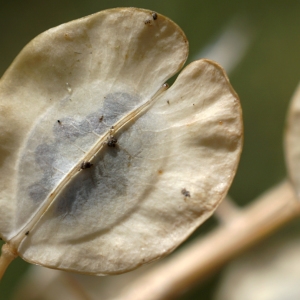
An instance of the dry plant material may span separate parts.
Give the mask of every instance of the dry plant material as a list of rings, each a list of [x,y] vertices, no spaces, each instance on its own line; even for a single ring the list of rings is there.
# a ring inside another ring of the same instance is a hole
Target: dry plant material
[[[287,121],[287,126],[285,134],[285,151],[287,166],[289,174],[289,177],[293,184],[297,194],[297,195],[300,200],[300,84],[294,94],[293,98],[292,98]]]
[[[200,60],[192,63],[184,69],[170,89],[164,82],[182,68],[188,53],[188,42],[180,28],[166,17],[148,10],[133,8],[118,8],[104,11],[51,29],[38,36],[25,47],[4,75],[0,83],[1,174],[0,178],[0,235],[27,262],[58,269],[101,275],[122,273],[166,255],[172,251],[212,214],[226,194],[235,174],[242,147],[242,118],[239,100],[222,68],[212,61]]]

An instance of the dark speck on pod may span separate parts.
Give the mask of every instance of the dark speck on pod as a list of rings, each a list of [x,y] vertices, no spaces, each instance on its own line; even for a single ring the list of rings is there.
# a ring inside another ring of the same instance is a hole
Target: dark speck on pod
[[[184,188],[181,190],[181,193],[186,197],[191,197],[190,192]]]
[[[170,102],[171,101],[167,100],[167,103],[170,104]]]
[[[28,230],[25,234],[26,236],[29,235],[29,231]]]
[[[117,143],[117,139],[112,136],[110,136],[107,142],[107,146],[110,147],[115,147]]]
[[[153,21],[154,20],[158,19],[157,18],[157,13],[156,12],[152,12]]]
[[[83,169],[91,168],[93,165],[93,164],[89,162],[83,161],[81,164],[80,168]]]
[[[151,20],[149,19],[145,20],[144,22],[146,25],[150,25],[151,24]]]
[[[99,118],[99,122],[102,122],[104,117],[103,115]]]
[[[61,125],[61,121],[59,120],[57,120],[57,123]]]

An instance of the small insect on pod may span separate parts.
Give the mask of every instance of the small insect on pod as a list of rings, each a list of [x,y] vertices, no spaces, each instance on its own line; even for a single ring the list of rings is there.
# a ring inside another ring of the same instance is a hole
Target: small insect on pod
[[[191,197],[190,192],[184,188],[181,190],[181,193],[186,197]]]
[[[115,137],[111,136],[110,136],[107,142],[107,146],[110,147],[115,147],[117,143],[117,139]]]
[[[80,168],[83,169],[91,168],[93,165],[93,164],[89,162],[83,161],[81,164]]]

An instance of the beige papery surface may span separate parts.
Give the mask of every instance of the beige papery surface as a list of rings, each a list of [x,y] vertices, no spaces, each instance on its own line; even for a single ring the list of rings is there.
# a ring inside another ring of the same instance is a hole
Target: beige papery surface
[[[242,120],[239,100],[222,68],[212,61],[202,60],[194,62],[185,68],[170,89],[163,83],[183,66],[188,52],[188,43],[184,34],[178,26],[165,17],[147,10],[132,8],[119,8],[101,12],[51,29],[37,37],[24,48],[0,81],[0,145],[1,166],[0,171],[0,235],[21,257],[30,262],[54,268],[97,275],[122,273],[166,255],[181,243],[205,220],[209,217],[226,194],[236,170],[242,148]]]

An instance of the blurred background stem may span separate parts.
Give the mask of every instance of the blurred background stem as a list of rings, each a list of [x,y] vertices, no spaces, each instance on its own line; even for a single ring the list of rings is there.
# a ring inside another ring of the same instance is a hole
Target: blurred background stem
[[[241,252],[262,239],[292,219],[300,215],[300,202],[296,199],[293,188],[288,181],[284,181],[271,189],[255,200],[246,208],[235,214],[235,217],[225,223],[202,238],[195,240],[180,251],[137,280],[130,286],[126,290],[120,299],[125,300],[156,300],[167,299],[181,295],[184,291],[189,289],[196,283],[204,279],[210,274]]]

